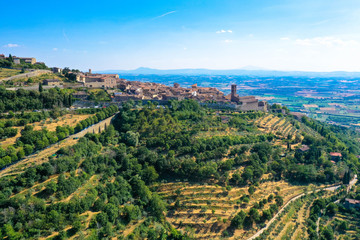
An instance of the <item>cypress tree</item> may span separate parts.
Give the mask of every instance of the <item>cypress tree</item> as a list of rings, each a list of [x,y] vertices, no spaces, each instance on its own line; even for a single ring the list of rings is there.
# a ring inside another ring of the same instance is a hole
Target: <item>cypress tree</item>
[[[39,86],[39,92],[43,92],[43,87],[40,81]]]

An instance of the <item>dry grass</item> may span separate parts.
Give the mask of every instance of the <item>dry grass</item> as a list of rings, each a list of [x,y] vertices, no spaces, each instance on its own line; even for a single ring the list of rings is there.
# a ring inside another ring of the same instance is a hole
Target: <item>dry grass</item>
[[[17,75],[21,73],[21,70],[14,69],[10,69],[0,68],[0,79],[2,79],[13,76]]]
[[[34,130],[40,130],[44,128],[45,128],[49,131],[56,131],[56,127],[59,126],[64,126],[68,125],[72,127],[75,127],[77,123],[87,118],[93,114],[76,115],[72,114],[67,114],[63,116],[62,116],[57,119],[51,120],[44,120],[40,122],[35,122],[30,125],[34,126]],[[21,130],[25,127],[13,127],[18,129],[18,132],[16,136],[9,138],[8,138],[1,142],[1,147],[5,148],[11,145],[15,144],[17,138],[21,137]]]
[[[26,157],[25,159],[18,162],[1,171],[0,174],[0,178],[5,176],[18,174],[22,172],[26,168],[30,166],[38,165],[48,161],[48,157],[54,154],[61,148],[71,146],[78,142],[78,138],[83,137],[87,133],[94,133],[92,132],[98,133],[100,127],[103,131],[105,124],[109,127],[112,116],[100,122],[76,134],[72,135],[65,139],[57,143],[52,145],[36,154]]]
[[[46,120],[45,124],[39,123],[35,123],[34,128],[34,130],[40,130],[44,128],[45,128],[49,131],[56,131],[56,127],[59,126],[64,126],[68,125],[71,127],[75,127],[77,123],[87,118],[94,115],[92,114],[87,114],[77,115],[71,114],[67,114],[63,116],[62,116],[57,119],[53,120]]]

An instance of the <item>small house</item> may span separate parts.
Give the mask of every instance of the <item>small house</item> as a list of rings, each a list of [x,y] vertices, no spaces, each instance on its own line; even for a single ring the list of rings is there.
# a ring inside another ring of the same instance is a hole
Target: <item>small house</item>
[[[330,152],[329,156],[330,155],[331,160],[336,161],[340,161],[342,157],[342,154],[337,152]]]
[[[310,147],[307,145],[303,145],[302,147],[297,149],[298,152],[302,152],[302,153],[306,152],[310,150]]]
[[[358,200],[346,198],[345,201],[344,205],[346,209],[355,208],[360,209],[360,200]]]

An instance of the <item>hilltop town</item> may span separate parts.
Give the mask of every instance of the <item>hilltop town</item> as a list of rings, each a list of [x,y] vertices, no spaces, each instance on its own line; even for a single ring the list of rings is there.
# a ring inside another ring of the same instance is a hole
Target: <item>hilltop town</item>
[[[109,96],[109,100],[114,103],[119,103],[130,100],[139,101],[143,101],[152,100],[160,102],[166,102],[170,100],[177,100],[192,99],[202,103],[212,104],[214,106],[224,106],[241,111],[267,111],[267,102],[256,99],[255,96],[244,96],[240,97],[237,93],[236,85],[231,85],[231,94],[226,95],[218,89],[213,87],[200,87],[195,83],[189,88],[181,87],[179,83],[174,83],[172,87],[162,84],[149,82],[131,81],[122,78],[117,74],[106,74],[92,73],[91,69],[86,73],[74,69],[54,67],[50,68],[46,67],[48,72],[40,72],[39,74],[48,74],[49,78],[42,79],[37,83],[29,80],[28,76],[21,80],[21,74],[15,77],[18,79],[13,83],[14,89],[23,88],[32,88],[37,87],[37,84],[41,84],[47,88],[57,87],[62,88],[69,88],[74,90],[72,96],[80,102],[90,100],[91,92],[96,89],[104,91]],[[11,56],[7,57],[0,55],[1,59],[11,62],[15,67],[25,63],[30,67],[39,64],[34,57],[27,58]],[[2,82],[6,82],[6,79],[2,79]]]

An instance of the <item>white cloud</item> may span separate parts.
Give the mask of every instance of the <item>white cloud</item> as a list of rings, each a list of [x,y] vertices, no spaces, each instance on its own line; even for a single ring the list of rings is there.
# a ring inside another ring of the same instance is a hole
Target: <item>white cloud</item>
[[[58,48],[53,48],[53,51],[58,51]]]
[[[289,41],[291,39],[288,37],[283,37],[281,38],[280,39],[280,40],[285,41]]]
[[[168,12],[164,14],[158,16],[154,18],[153,19],[153,20],[156,19],[164,17],[171,14],[176,13],[176,11],[172,11]]]
[[[4,47],[11,48],[19,47],[19,45],[17,44],[10,43],[5,45],[4,46]]]
[[[344,46],[349,46],[358,44],[360,42],[358,42],[354,40],[344,40],[340,38],[332,37],[314,37],[316,38],[297,39],[295,40],[295,44],[303,46],[323,46],[327,47]]]
[[[227,39],[223,41],[226,43],[232,43],[234,41],[230,39]]]
[[[233,31],[231,30],[227,30],[221,29],[223,30],[216,31],[217,34],[226,33],[233,33]]]

